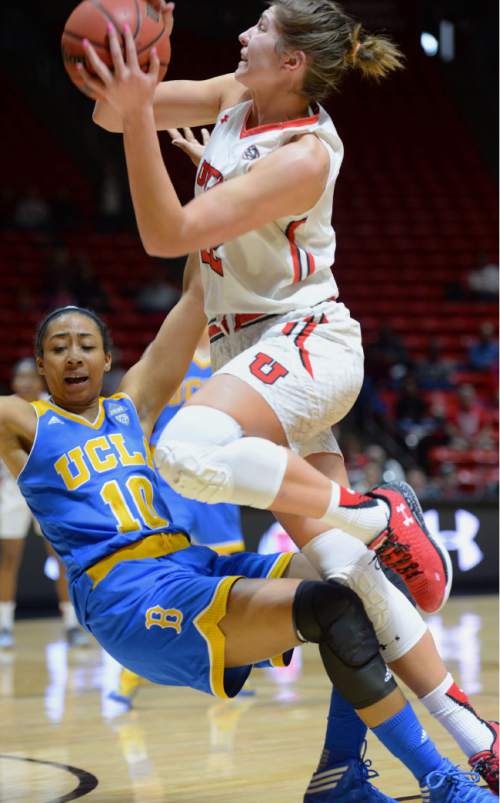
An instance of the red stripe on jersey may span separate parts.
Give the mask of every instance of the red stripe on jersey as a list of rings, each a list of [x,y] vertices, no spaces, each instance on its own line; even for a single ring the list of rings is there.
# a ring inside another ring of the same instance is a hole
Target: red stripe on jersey
[[[212,338],[219,334],[223,334],[222,330],[215,324],[211,324],[208,326],[208,330],[209,338]]]
[[[305,342],[309,336],[313,333],[318,324],[314,321],[313,317],[305,319],[306,325],[295,339],[295,343],[299,351],[302,363],[312,378],[314,377],[309,353],[305,347]]]
[[[295,238],[296,231],[299,226],[306,222],[307,218],[296,221],[292,221],[287,227],[286,232],[285,232],[290,244],[290,248],[294,273],[293,283],[297,283],[301,281],[302,278],[301,273],[300,251],[298,246],[296,245]]]
[[[295,328],[297,324],[297,322],[290,322],[284,325],[282,332],[285,336],[289,336],[293,331]]]
[[[267,124],[247,129],[246,125],[252,109],[252,106],[250,106],[244,120],[240,134],[240,138],[244,138],[253,135],[275,130],[281,130],[289,128],[300,127],[315,124],[319,121],[319,116],[320,114],[318,105],[314,103],[314,114],[307,117],[275,123]]]
[[[309,252],[306,252],[307,264],[308,268],[307,270],[307,274],[308,276],[313,274],[315,270],[315,262],[313,254]]]

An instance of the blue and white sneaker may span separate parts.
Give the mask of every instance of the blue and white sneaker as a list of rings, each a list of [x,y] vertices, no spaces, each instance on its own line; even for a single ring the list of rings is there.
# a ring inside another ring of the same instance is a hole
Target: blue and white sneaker
[[[312,777],[303,799],[304,803],[395,803],[394,799],[385,795],[370,783],[368,779],[378,777],[378,773],[372,769],[370,760],[365,761],[364,757],[329,766],[326,765],[324,754],[318,768]]]
[[[424,779],[421,785],[421,794],[423,803],[486,803],[498,800],[487,788],[477,786],[480,777],[477,773],[464,771],[453,765],[448,759],[444,759],[439,768],[428,774]]]

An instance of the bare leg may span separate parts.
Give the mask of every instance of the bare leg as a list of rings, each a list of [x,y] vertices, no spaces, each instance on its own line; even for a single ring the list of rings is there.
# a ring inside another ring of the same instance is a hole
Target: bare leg
[[[25,540],[24,538],[17,538],[13,539],[4,539],[1,541],[0,554],[0,603],[13,601],[15,597],[17,582],[17,576],[23,553]]]
[[[220,626],[226,637],[225,660],[227,667],[238,666],[255,662],[280,654],[300,644],[293,626],[292,608],[295,593],[300,581],[289,579],[266,580],[242,579],[235,583],[230,594],[226,616],[222,619]],[[358,715],[370,727],[375,727],[403,709],[406,701],[398,688],[376,704],[357,710]]]

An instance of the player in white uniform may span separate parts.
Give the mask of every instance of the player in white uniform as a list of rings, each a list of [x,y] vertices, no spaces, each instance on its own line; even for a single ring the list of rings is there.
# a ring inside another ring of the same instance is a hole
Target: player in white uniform
[[[17,576],[23,553],[26,537],[32,523],[36,532],[41,535],[38,523],[33,517],[18,487],[17,483],[2,461],[0,461],[0,649],[10,648],[14,646],[14,637],[13,633]],[[44,540],[48,554],[56,559],[59,569],[57,588],[59,606],[67,639],[70,646],[83,646],[88,644],[88,638],[78,623],[72,604],[69,599],[67,585],[62,564],[46,540]],[[31,358],[25,358],[17,362],[12,373],[12,389],[14,394],[27,401],[32,401],[45,396],[43,382],[36,369],[35,361]]]
[[[277,0],[241,38],[241,60],[235,75],[198,83],[169,81],[157,87],[158,59],[153,53],[149,74],[141,73],[131,33],[125,29],[126,58],[122,56],[116,32],[110,26],[109,39],[115,69],[112,74],[87,43],[88,57],[99,79],[94,79],[81,67],[88,90],[106,104],[96,108],[95,119],[111,130],[123,130],[129,181],[142,242],[149,254],[168,257],[200,249],[207,315],[210,319],[215,375],[167,428],[156,452],[157,464],[171,485],[186,496],[210,502],[224,501],[272,509],[311,562],[325,578],[342,577],[362,598],[380,640],[398,660],[424,651],[428,635],[400,593],[379,581],[373,558],[365,545],[378,548],[380,558],[403,575],[422,609],[437,611],[447,598],[452,580],[448,553],[428,534],[416,496],[406,484],[392,484],[363,496],[348,490],[342,458],[329,430],[352,406],[362,381],[362,355],[359,328],[336,298],[336,286],[328,270],[334,255],[335,240],[331,222],[333,192],[343,148],[331,120],[316,102],[338,84],[346,68],[359,67],[364,74],[379,78],[401,65],[399,50],[385,38],[368,36],[334,3],[324,0]],[[182,207],[163,163],[156,128],[217,123],[197,174],[195,199]],[[245,610],[250,602],[246,589],[235,585],[233,603]],[[258,628],[259,614],[252,621]]]
[[[347,68],[357,67],[367,76],[380,78],[401,65],[401,53],[387,38],[369,36],[331,0],[276,0],[253,27],[241,34],[241,59],[235,74],[200,82],[165,82],[157,87],[158,59],[153,50],[149,74],[140,70],[131,31],[125,29],[125,60],[112,24],[108,34],[115,72],[109,71],[88,42],[84,44],[97,79],[79,65],[88,91],[104,102],[95,109],[95,120],[110,130],[123,130],[129,181],[141,237],[149,254],[168,256],[200,250],[207,316],[211,319],[215,375],[167,428],[155,454],[158,465],[171,485],[185,496],[211,502],[224,501],[272,509],[299,546],[326,578],[367,554],[365,544],[378,549],[381,559],[402,573],[422,609],[435,612],[447,598],[451,583],[449,555],[427,532],[417,498],[407,485],[384,486],[365,496],[349,491],[341,455],[329,429],[351,408],[362,382],[362,354],[359,327],[336,297],[337,288],[329,270],[336,244],[331,223],[333,191],[342,156],[342,145],[329,116],[316,102],[337,86]],[[215,122],[216,126],[196,178],[197,198],[182,207],[162,160],[156,129]],[[172,5],[164,9],[166,24],[172,26]]]

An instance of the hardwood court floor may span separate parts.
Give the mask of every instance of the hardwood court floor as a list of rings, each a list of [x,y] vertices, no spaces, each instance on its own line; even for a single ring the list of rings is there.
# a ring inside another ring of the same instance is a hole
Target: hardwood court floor
[[[315,649],[309,646],[301,650],[302,666],[296,661],[291,669],[255,672],[251,683],[257,694],[223,703],[193,691],[151,686],[140,689],[133,712],[126,712],[105,696],[116,680],[116,666],[95,644],[87,649],[68,651],[62,642],[59,621],[52,619],[21,622],[16,626],[17,649],[0,654],[0,803],[60,803],[82,797],[92,803],[299,803],[320,752],[329,694],[328,684]],[[453,598],[442,615],[431,618],[431,624],[441,650],[459,683],[470,693],[484,717],[495,718],[498,713],[498,614],[496,597]],[[389,795],[408,800],[419,800],[413,778],[370,736],[368,752],[381,776],[376,782]],[[464,762],[460,750],[420,706],[416,707],[425,726],[451,760]]]

